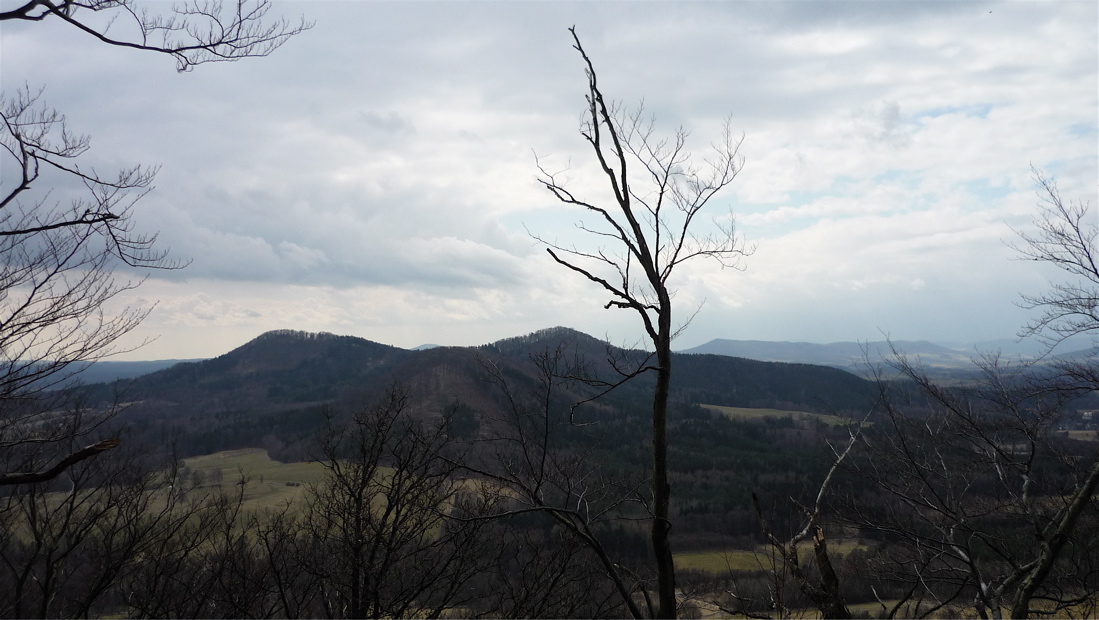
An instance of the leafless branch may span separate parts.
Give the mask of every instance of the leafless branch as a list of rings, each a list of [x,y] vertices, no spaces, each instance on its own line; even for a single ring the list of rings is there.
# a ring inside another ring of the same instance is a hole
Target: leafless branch
[[[191,0],[172,6],[169,11],[147,8],[141,0],[30,0],[20,7],[0,13],[0,20],[42,21],[48,19],[58,19],[107,45],[166,54],[176,59],[178,71],[187,71],[200,64],[269,55],[291,37],[311,28],[312,24],[303,19],[295,24],[281,18],[272,20],[267,17],[271,7],[269,0],[230,0],[228,6],[220,0]],[[122,28],[130,31],[116,37],[110,32]],[[105,14],[107,18],[89,19],[90,15]]]
[[[653,487],[652,538],[658,578],[658,616],[674,617],[677,608],[674,567],[669,538],[670,490],[667,467],[667,413],[671,368],[672,317],[672,275],[678,265],[696,258],[713,258],[724,266],[737,266],[751,251],[737,235],[732,219],[706,236],[696,233],[696,219],[712,199],[733,181],[744,163],[738,152],[741,140],[735,139],[726,121],[721,141],[713,145],[716,153],[698,167],[686,147],[687,132],[680,128],[670,140],[656,137],[654,120],[645,116],[642,106],[631,112],[603,97],[594,64],[582,45],[574,27],[570,29],[574,46],[583,61],[587,85],[585,97],[586,109],[579,130],[612,197],[607,206],[573,194],[559,174],[551,173],[538,161],[539,183],[562,204],[580,208],[595,216],[597,224],[580,223],[579,229],[598,242],[618,246],[613,252],[599,246],[588,250],[543,241],[552,260],[602,288],[610,298],[603,307],[634,310],[653,345],[655,363],[641,365],[656,372],[653,402]]]
[[[1095,225],[1095,216],[1087,203],[1064,202],[1055,183],[1043,175],[1039,169],[1031,168],[1039,189],[1041,202],[1034,222],[1037,232],[1015,231],[1022,243],[1013,246],[1022,259],[1054,265],[1072,280],[1052,284],[1050,290],[1044,293],[1022,295],[1024,308],[1041,310],[1041,314],[1020,332],[1020,337],[1039,335],[1051,349],[1065,339],[1078,335],[1099,333],[1099,266],[1097,260],[1096,240],[1099,235],[1099,225]]]

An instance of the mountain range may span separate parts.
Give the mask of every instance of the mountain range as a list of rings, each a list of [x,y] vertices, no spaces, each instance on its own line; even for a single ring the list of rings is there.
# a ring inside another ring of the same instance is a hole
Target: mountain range
[[[173,441],[183,455],[246,447],[264,447],[274,456],[301,459],[300,446],[323,427],[327,416],[339,416],[373,401],[394,381],[406,386],[414,408],[434,417],[455,406],[482,414],[498,412],[505,405],[499,387],[490,380],[493,372],[507,380],[514,391],[531,393],[538,381],[538,370],[532,360],[547,351],[560,350],[569,364],[583,363],[590,373],[613,379],[610,359],[639,361],[647,353],[620,349],[569,328],[553,328],[477,347],[438,347],[420,350],[402,349],[355,337],[282,330],[267,333],[214,359],[181,363],[132,379],[84,387],[92,403],[127,402],[123,419],[140,440],[160,444]],[[673,398],[678,403],[785,409],[825,413],[856,413],[864,410],[877,393],[874,384],[849,372],[824,366],[758,361],[721,355],[679,353],[674,355]],[[652,378],[644,374],[613,392],[597,406],[622,411],[645,412]],[[592,389],[581,385],[573,388],[577,399],[591,394]]]
[[[894,350],[919,360],[921,364],[941,374],[955,369],[963,375],[972,367],[974,359],[985,353],[998,352],[1013,360],[1035,359],[1046,353],[1041,342],[1005,339],[968,343],[935,343],[927,341],[895,341],[839,342],[824,344],[801,342],[715,339],[701,345],[678,351],[678,353],[723,355],[763,361],[823,365],[844,369],[863,375],[868,363],[879,364],[888,359]],[[79,374],[79,381],[88,384],[110,382],[121,379],[131,379],[182,363],[204,361],[200,359],[144,361],[114,361],[106,360],[88,364]],[[1097,343],[1089,343],[1087,339],[1077,338],[1062,345],[1053,357],[1060,359],[1083,358],[1093,354]],[[409,350],[422,351],[445,347],[435,344],[423,344]]]
[[[879,365],[887,361],[898,352],[938,375],[951,374],[963,376],[973,367],[973,361],[983,354],[998,353],[1011,360],[1033,360],[1045,353],[1040,342],[1002,340],[947,346],[926,341],[897,341],[841,342],[826,344],[813,343],[715,339],[701,345],[680,352],[689,353],[724,355],[764,361],[816,364],[846,369],[861,373],[871,365]],[[1077,339],[1059,348],[1063,353],[1058,353],[1053,357],[1061,359],[1081,358],[1094,354],[1094,343],[1089,347],[1086,340]]]
[[[974,354],[948,348],[925,341],[901,341],[893,342],[881,341],[861,343],[853,342],[840,342],[828,344],[819,344],[800,342],[783,342],[715,339],[702,345],[682,351],[682,353],[710,354],[732,356],[764,361],[787,362],[825,365],[853,370],[866,367],[867,363],[876,364],[889,357],[894,350],[909,356],[918,356],[925,365],[936,367],[963,367],[970,364]]]

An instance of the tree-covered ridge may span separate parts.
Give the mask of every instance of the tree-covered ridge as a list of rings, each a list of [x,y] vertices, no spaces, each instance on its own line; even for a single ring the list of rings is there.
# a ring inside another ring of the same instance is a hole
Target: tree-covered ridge
[[[486,363],[501,364],[519,383],[530,382],[529,356],[563,343],[576,359],[590,360],[590,372],[607,376],[606,356],[644,356],[642,352],[622,350],[574,330],[556,328],[479,347],[441,347],[419,351],[406,350],[355,337],[281,330],[267,333],[214,359],[180,364],[133,380],[85,387],[87,398],[106,404],[119,392],[132,404],[124,416],[151,432],[173,432],[183,447],[195,443],[186,453],[206,453],[222,449],[295,444],[319,427],[321,409],[345,410],[381,394],[394,380],[409,387],[418,408],[435,417],[457,402],[482,411],[499,406],[481,366]],[[860,410],[873,396],[872,384],[849,373],[825,367],[757,362],[723,356],[675,355],[677,361],[684,369],[673,384],[675,401],[731,406],[789,408],[823,412]],[[634,400],[649,387],[649,378],[643,376],[612,394],[606,406],[619,409],[636,407]]]

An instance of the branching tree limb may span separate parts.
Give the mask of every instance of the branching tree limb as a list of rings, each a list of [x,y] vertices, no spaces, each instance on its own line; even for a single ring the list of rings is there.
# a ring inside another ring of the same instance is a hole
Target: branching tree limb
[[[268,55],[292,37],[310,28],[312,24],[300,19],[296,24],[283,19],[267,20],[270,4],[269,0],[231,0],[227,3],[220,0],[189,0],[173,6],[167,11],[139,0],[30,0],[17,8],[0,12],[0,21],[16,20],[29,21],[60,20],[107,45],[166,54],[176,59],[178,71],[187,71],[200,64],[235,60]]]
[[[742,139],[734,137],[728,120],[711,158],[697,165],[686,148],[687,132],[680,128],[670,140],[657,137],[652,120],[646,117],[642,108],[630,113],[606,100],[600,88],[595,67],[572,28],[574,47],[583,59],[587,78],[586,111],[579,132],[590,148],[613,199],[607,206],[579,197],[569,189],[562,178],[539,164],[540,182],[560,203],[581,208],[596,219],[594,224],[581,223],[577,226],[600,242],[612,243],[613,251],[602,246],[586,250],[535,237],[547,245],[547,252],[554,261],[597,285],[610,297],[604,307],[632,310],[637,314],[653,347],[655,364],[647,363],[657,374],[653,403],[653,512],[651,533],[658,577],[658,617],[675,617],[676,608],[674,568],[669,540],[670,488],[668,478],[666,422],[671,373],[671,340],[678,331],[673,328],[671,278],[677,266],[696,258],[709,258],[736,269],[751,251],[737,235],[732,217],[710,234],[698,234],[696,221],[713,198],[733,181],[744,163],[738,151]]]
[[[823,504],[835,475],[859,441],[868,418],[874,413],[875,405],[863,420],[850,429],[850,437],[842,450],[834,450],[834,459],[819,487],[812,506],[800,506],[804,516],[802,527],[787,540],[779,539],[769,526],[757,494],[752,493],[752,502],[766,538],[805,595],[816,605],[823,618],[850,618],[851,614],[841,596],[839,579],[832,565],[823,529],[819,524]],[[820,578],[819,583],[814,583],[801,567],[798,545],[811,537],[813,541],[814,554]],[[774,570],[781,570],[776,566]]]
[[[505,403],[498,417],[488,415],[482,424],[489,428],[470,448],[470,456],[461,460],[461,468],[495,488],[503,501],[492,510],[470,518],[478,520],[497,520],[535,513],[548,515],[571,536],[591,552],[618,594],[622,604],[634,618],[645,618],[634,597],[638,590],[648,600],[644,584],[616,561],[604,546],[596,531],[598,525],[612,517],[627,505],[644,503],[637,487],[605,479],[592,469],[587,454],[564,453],[558,445],[562,429],[573,428],[572,412],[576,411],[567,387],[585,384],[586,371],[569,364],[565,343],[556,348],[535,354],[532,361],[537,372],[537,385],[529,392],[519,391],[506,378],[500,367],[486,360],[481,362],[488,379],[499,391]]]
[[[17,472],[0,474],[0,486],[13,485],[35,484],[52,480],[73,465],[98,454],[116,447],[121,443],[120,439],[115,438],[95,443],[85,447],[69,455],[50,468],[39,472]]]
[[[885,416],[863,439],[860,457],[848,468],[875,488],[875,502],[853,501],[847,514],[865,532],[876,532],[892,550],[879,559],[892,567],[893,576],[907,586],[908,613],[922,617],[968,596],[974,608],[985,617],[1000,618],[1005,610],[1017,618],[1069,608],[1080,602],[1080,593],[1095,591],[1095,567],[1083,568],[1095,554],[1093,532],[1077,530],[1087,510],[1095,520],[1093,497],[1099,481],[1099,468],[1094,454],[1063,446],[1055,433],[1062,409],[1073,395],[1065,391],[1035,392],[1034,370],[1010,368],[991,355],[981,363],[984,375],[976,385],[946,388],[931,381],[917,364],[898,354],[893,360],[905,383],[882,384]],[[1082,562],[1078,570],[1064,568]]]
[[[1022,295],[1024,308],[1040,310],[1040,315],[1020,332],[1021,337],[1037,335],[1051,348],[1066,339],[1078,335],[1099,333],[1099,252],[1095,246],[1099,230],[1095,214],[1087,203],[1066,202],[1062,199],[1055,183],[1036,169],[1032,169],[1040,194],[1041,201],[1034,222],[1037,229],[1036,233],[1016,232],[1023,244],[1012,245],[1022,259],[1050,264],[1060,269],[1070,280],[1053,284],[1046,293]]]
[[[66,456],[64,447],[88,432],[80,415],[60,415],[57,401],[39,401],[47,392],[61,386],[90,363],[121,351],[116,343],[139,324],[150,309],[126,307],[107,309],[124,293],[140,285],[142,277],[116,278],[114,269],[119,266],[141,269],[175,269],[185,264],[168,259],[168,250],[157,247],[157,235],[139,231],[132,217],[135,204],[151,190],[156,167],[134,166],[106,176],[85,164],[91,139],[70,129],[63,114],[42,102],[42,91],[23,87],[0,94],[0,387],[0,455],[9,463],[20,461],[11,451],[21,446],[56,445],[55,461],[72,465],[75,454]],[[206,63],[267,55],[312,24],[268,18],[269,0],[191,0],[174,6],[136,0],[23,0],[0,9],[0,22],[62,22],[108,45],[170,55],[181,72]]]

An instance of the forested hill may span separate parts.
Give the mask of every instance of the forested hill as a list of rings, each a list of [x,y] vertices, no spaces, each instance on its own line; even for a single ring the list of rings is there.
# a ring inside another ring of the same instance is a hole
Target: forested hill
[[[847,371],[831,367],[803,364],[759,361],[720,355],[678,354],[673,356],[673,386],[676,398],[689,402],[745,407],[787,409],[825,413],[853,413],[866,410],[877,394],[874,384]]]
[[[769,362],[730,356],[687,353],[674,353],[673,358],[673,398],[682,402],[758,408],[787,408],[824,413],[837,411],[852,412],[862,410],[877,392],[871,383],[847,371],[832,367],[800,363]],[[647,354],[641,351],[621,349],[570,328],[556,327],[486,345],[481,349],[515,357],[524,357],[564,343],[570,360],[580,357],[589,361],[604,375],[611,371],[608,357],[627,363],[639,363]],[[643,389],[651,385],[644,376],[636,380],[635,388]]]
[[[265,333],[240,347],[213,359],[181,364],[138,378],[132,388],[134,395],[144,399],[205,402],[214,398],[217,407],[266,403],[276,404],[330,401],[339,398],[345,390],[373,381],[374,377],[413,352],[355,337],[285,330]]]
[[[559,349],[566,364],[586,363],[594,373],[606,378],[615,378],[609,359],[633,364],[645,358],[645,352],[617,348],[573,329],[554,328],[477,347],[440,347],[417,351],[388,346],[356,337],[289,331],[270,332],[215,359],[180,364],[133,380],[88,388],[99,402],[106,402],[120,391],[131,404],[125,420],[152,441],[176,441],[185,453],[205,453],[228,448],[261,446],[278,455],[314,435],[324,423],[324,410],[339,412],[368,403],[394,381],[408,386],[415,407],[431,416],[457,404],[481,412],[500,406],[500,392],[486,376],[486,367],[501,369],[517,389],[528,389],[537,382],[531,356]],[[822,412],[858,412],[874,399],[874,385],[848,372],[821,366],[764,362],[722,356],[676,354],[674,358],[673,399],[684,404],[699,403],[743,407],[780,408]],[[605,400],[610,407],[635,407],[643,401],[652,378],[643,375]]]

